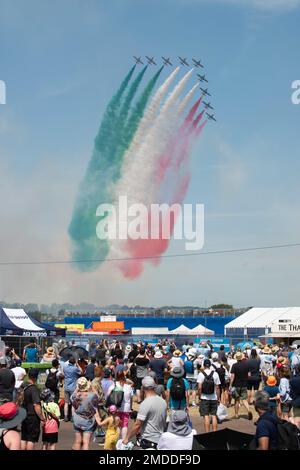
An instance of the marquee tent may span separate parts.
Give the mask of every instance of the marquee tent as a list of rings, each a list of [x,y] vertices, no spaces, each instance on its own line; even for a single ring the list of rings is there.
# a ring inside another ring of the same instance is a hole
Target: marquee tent
[[[182,324],[180,326],[175,329],[169,332],[172,334],[185,335],[187,335],[191,333],[191,329]]]
[[[192,334],[209,336],[210,335],[214,335],[215,333],[214,331],[207,328],[200,324],[199,325],[193,328],[190,332]]]
[[[65,336],[65,329],[56,328],[46,324],[40,322],[34,319],[22,309],[18,309],[0,308],[0,336],[12,336],[35,337],[46,337]]]

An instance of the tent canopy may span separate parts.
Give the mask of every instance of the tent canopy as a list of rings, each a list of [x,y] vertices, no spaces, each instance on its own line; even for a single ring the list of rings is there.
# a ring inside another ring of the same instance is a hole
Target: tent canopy
[[[203,335],[214,335],[215,333],[214,331],[207,328],[200,324],[198,326],[194,327],[191,331],[192,334]]]
[[[33,318],[22,309],[18,309],[0,308],[0,335],[5,336],[13,336],[36,337],[46,337],[65,336],[65,329],[61,329],[53,327],[38,321]]]
[[[183,324],[180,325],[180,326],[175,329],[169,332],[172,334],[190,334],[191,330],[192,329],[190,329]]]

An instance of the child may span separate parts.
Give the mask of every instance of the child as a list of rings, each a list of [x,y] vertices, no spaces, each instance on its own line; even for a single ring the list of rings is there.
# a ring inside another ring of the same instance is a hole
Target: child
[[[268,392],[269,398],[269,403],[270,411],[275,414],[276,414],[277,410],[277,405],[280,399],[280,393],[279,388],[277,385],[277,381],[276,377],[271,375],[267,379],[266,384],[264,387],[264,391]]]
[[[54,395],[49,389],[45,389],[41,394],[42,406],[42,411],[43,415],[46,420],[43,424],[43,431],[42,436],[43,446],[43,450],[55,450],[56,444],[58,441],[58,430],[59,426],[60,410],[58,404],[54,402]]]
[[[101,426],[107,426],[107,430],[106,432],[104,446],[104,450],[116,450],[116,445],[119,438],[119,427],[120,419],[116,415],[118,411],[116,406],[114,405],[110,405],[108,409],[109,416],[98,424]]]

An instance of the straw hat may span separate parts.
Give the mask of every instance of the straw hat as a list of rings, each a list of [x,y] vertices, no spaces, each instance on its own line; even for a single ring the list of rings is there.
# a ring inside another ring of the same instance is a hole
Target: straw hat
[[[271,352],[271,348],[270,350],[269,346],[266,345],[263,349],[262,352],[266,354],[270,354]]]
[[[182,354],[180,350],[178,350],[178,349],[174,351],[173,356],[178,357],[182,355],[180,354]]]
[[[49,355],[49,356],[54,354],[55,352],[53,347],[48,347],[46,351],[46,354]]]
[[[77,380],[77,387],[80,392],[88,392],[90,389],[90,385],[88,381],[85,377],[82,377]]]
[[[238,361],[240,361],[244,359],[244,354],[241,352],[237,352],[235,355],[235,359]]]
[[[159,359],[163,357],[163,355],[161,351],[159,349],[157,352],[156,350],[154,357],[155,359]]]

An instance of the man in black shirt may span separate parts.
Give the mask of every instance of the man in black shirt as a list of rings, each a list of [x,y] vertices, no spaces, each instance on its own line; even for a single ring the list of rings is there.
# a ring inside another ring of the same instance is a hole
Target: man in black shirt
[[[22,422],[21,431],[21,450],[34,450],[34,445],[38,442],[40,433],[40,422],[45,420],[42,414],[40,399],[40,394],[36,383],[38,375],[38,369],[30,369],[28,373],[29,382],[24,388],[24,395],[23,406],[27,412],[26,419]]]
[[[166,361],[163,357],[162,351],[158,350],[155,354],[153,359],[150,362],[150,369],[155,372],[157,379],[157,383],[160,385],[164,385],[164,374],[167,370],[167,365]]]
[[[235,356],[237,363],[233,364],[231,369],[230,390],[232,395],[235,400],[235,418],[237,419],[238,417],[240,402],[244,405],[248,413],[248,419],[252,420],[253,416],[250,410],[249,405],[247,399],[247,389],[249,369],[248,362],[245,358],[243,352],[237,352]]]

